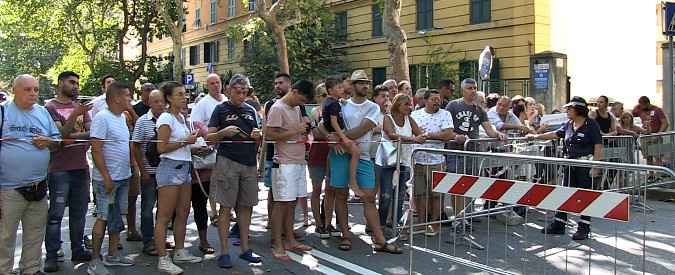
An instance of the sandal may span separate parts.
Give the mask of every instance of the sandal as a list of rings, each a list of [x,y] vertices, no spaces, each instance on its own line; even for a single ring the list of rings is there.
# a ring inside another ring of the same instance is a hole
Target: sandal
[[[351,239],[346,237],[345,237],[343,238],[342,238],[339,245],[339,249],[343,251],[347,251],[351,250]]]
[[[143,237],[137,232],[132,232],[134,233],[127,232],[126,237],[126,241],[142,241],[143,239]]]
[[[150,245],[143,247],[142,252],[145,254],[149,256],[158,256],[155,245],[154,244],[150,244]]]
[[[272,251],[272,256],[273,258],[282,262],[288,262],[292,261],[292,260],[288,254],[284,252],[283,254],[277,254]]]
[[[313,223],[309,218],[305,218],[304,220],[303,227],[308,227],[312,225],[313,225]]]
[[[388,243],[384,243],[386,244],[376,244],[373,246],[373,250],[377,252],[385,252],[395,254],[402,254],[403,252],[404,251],[400,248],[395,246],[395,245]]]
[[[213,247],[208,243],[202,243],[201,245],[200,243],[199,250],[201,251],[205,254],[211,254],[215,253],[215,251]]]
[[[216,227],[218,227],[218,215],[215,215],[210,218],[211,224],[211,226]]]

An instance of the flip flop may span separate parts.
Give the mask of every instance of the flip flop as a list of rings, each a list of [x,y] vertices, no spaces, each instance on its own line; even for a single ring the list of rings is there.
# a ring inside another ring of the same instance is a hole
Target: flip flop
[[[155,245],[154,244],[150,244],[152,245],[145,246],[142,250],[143,253],[149,256],[158,256]]]
[[[288,248],[286,250],[290,251],[297,252],[311,251],[313,248],[307,245],[300,245],[300,246]]]
[[[342,238],[341,240],[338,248],[343,251],[347,251],[351,250],[351,239],[349,238]],[[346,241],[348,242],[345,242]]]
[[[395,254],[402,254],[403,252],[404,251],[400,248],[399,248],[394,245],[389,243],[384,243],[386,244],[376,244],[373,246],[373,250],[377,252],[383,252]],[[391,248],[392,246],[393,248],[393,249]]]
[[[292,261],[292,260],[288,254],[286,253],[281,254],[277,254],[273,252],[272,251],[272,256],[273,258],[282,262],[288,262]]]
[[[214,254],[215,252],[214,248],[208,243],[204,243],[199,246],[199,250],[203,252],[205,254]]]
[[[126,241],[142,241],[143,239],[143,237],[138,233],[127,233],[126,236]]]

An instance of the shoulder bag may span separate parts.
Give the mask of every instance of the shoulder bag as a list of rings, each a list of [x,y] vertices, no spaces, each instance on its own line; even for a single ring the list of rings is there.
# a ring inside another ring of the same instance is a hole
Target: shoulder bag
[[[193,168],[197,170],[204,169],[213,169],[215,165],[217,156],[217,151],[214,149],[209,155],[202,157],[203,156],[194,155],[190,156],[192,157]],[[203,137],[199,137],[196,143],[191,147],[202,147],[196,144],[205,144],[205,141]],[[189,127],[191,131],[194,131],[194,122],[189,122]]]
[[[376,165],[384,167],[390,167],[396,165],[397,156],[396,147],[396,142],[382,139],[377,148],[375,160]],[[394,129],[397,134],[396,127],[395,123],[391,115],[387,115],[385,118],[387,117],[391,119]],[[387,134],[383,133],[383,137]]]

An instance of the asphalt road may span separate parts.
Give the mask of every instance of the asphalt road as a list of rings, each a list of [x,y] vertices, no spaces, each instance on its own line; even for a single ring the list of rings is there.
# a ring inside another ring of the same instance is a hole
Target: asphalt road
[[[481,250],[451,233],[448,226],[441,226],[441,233],[433,237],[415,235],[412,242],[415,248],[410,250],[410,241],[396,243],[404,249],[403,255],[374,253],[371,238],[365,231],[361,205],[349,205],[349,220],[352,227],[352,251],[345,252],[338,249],[339,238],[324,240],[312,235],[315,226],[301,227],[301,220],[296,223],[296,229],[309,235],[304,243],[314,247],[313,251],[305,253],[299,252],[290,253],[294,261],[285,263],[272,259],[269,242],[271,231],[264,229],[267,216],[266,203],[267,191],[261,184],[260,203],[254,209],[251,237],[251,247],[264,257],[261,264],[250,264],[233,256],[234,269],[222,269],[217,266],[216,255],[207,255],[201,264],[179,264],[189,274],[408,274],[411,264],[414,274],[442,274],[451,272],[461,274],[500,272],[520,274],[556,274],[560,273],[581,274],[602,274],[606,273],[635,274],[644,272],[654,274],[671,274],[675,267],[675,203],[648,200],[649,205],[657,210],[651,214],[636,207],[631,207],[630,222],[625,223],[594,219],[592,239],[581,241],[572,241],[571,236],[575,229],[570,225],[566,235],[555,236],[542,234],[538,231],[550,220],[544,211],[530,209],[525,224],[518,226],[506,226],[495,219],[484,217],[473,220],[473,239],[487,249]],[[157,258],[141,254],[142,242],[126,242],[122,233],[123,252],[135,260],[135,266],[108,268],[115,274],[157,274]],[[87,263],[71,263],[70,257],[67,222],[65,217],[62,232],[66,261],[59,264],[61,271],[51,274],[86,274]],[[186,246],[192,253],[199,256],[204,255],[198,249],[197,230],[191,215],[188,224]],[[208,233],[209,243],[218,249],[217,229],[209,226]],[[90,234],[94,219],[89,210],[85,232]],[[16,268],[20,252],[20,230],[16,252]],[[239,249],[230,243],[230,252],[237,253]],[[303,217],[298,206],[297,217]]]

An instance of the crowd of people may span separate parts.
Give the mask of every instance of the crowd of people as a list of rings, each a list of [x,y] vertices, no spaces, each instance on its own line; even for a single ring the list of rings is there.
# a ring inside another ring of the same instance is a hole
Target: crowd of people
[[[203,259],[184,248],[188,217],[192,212],[199,234],[199,250],[205,254],[219,253],[216,264],[224,269],[234,267],[228,245],[231,237],[240,250],[236,255],[245,262],[261,262],[261,256],[251,248],[249,236],[253,207],[258,204],[258,166],[265,166],[264,185],[269,188],[267,204],[268,218],[266,228],[271,229],[272,258],[283,262],[292,261],[287,252],[312,250],[294,230],[296,204],[303,206],[304,226],[314,225],[318,238],[340,237],[337,248],[347,251],[352,247],[347,204],[356,197],[361,203],[367,231],[373,234],[373,250],[401,255],[402,249],[384,238],[386,226],[394,227],[402,221],[406,182],[414,175],[414,185],[410,188],[419,224],[448,219],[441,195],[430,190],[431,171],[469,173],[470,159],[424,152],[412,155],[413,148],[455,149],[469,139],[489,137],[505,141],[509,137],[522,136],[534,139],[562,139],[565,158],[599,160],[603,136],[648,134],[665,131],[669,125],[662,109],[651,104],[647,97],[641,97],[632,112],[623,111],[623,104],[599,97],[594,111],[583,98],[575,97],[565,107],[569,121],[554,130],[540,121],[548,109],[530,97],[484,94],[472,78],[461,80],[461,98],[453,99],[455,83],[447,78],[440,81],[436,89],[420,89],[413,93],[410,82],[390,80],[371,88],[372,82],[363,70],[329,77],[317,87],[309,80],[291,81],[291,76],[283,72],[274,76],[276,97],[262,106],[253,93],[248,76],[236,73],[224,86],[219,76],[211,73],[206,80],[206,93],[188,114],[186,89],[180,82],[168,81],[157,86],[148,82],[141,86],[141,102],[131,106],[131,92],[135,89],[106,75],[101,81],[103,94],[91,102],[78,102],[79,76],[72,71],[59,74],[57,96],[42,107],[38,102],[38,81],[32,75],[19,75],[13,82],[14,99],[2,104],[2,141],[0,157],[0,274],[12,273],[18,226],[23,225],[20,274],[37,274],[58,271],[63,252],[61,230],[66,205],[69,209],[68,224],[72,261],[88,262],[88,274],[109,274],[107,266],[131,266],[135,262],[121,253],[120,233],[126,230],[126,241],[142,241],[144,254],[158,257],[158,271],[178,275],[184,270],[176,264],[200,263]],[[592,189],[585,179],[598,172],[588,168],[570,168],[562,182],[567,186]],[[90,238],[84,233],[91,186],[96,218]],[[398,239],[405,240],[408,234],[436,235],[440,229],[432,223],[409,232],[398,231]],[[541,233],[564,234],[564,212]],[[217,229],[220,243],[217,251],[207,240],[208,217]],[[584,216],[573,239],[586,239],[590,230],[590,218]],[[452,198],[453,215],[459,217],[467,206],[465,200]],[[385,154],[391,141],[402,142],[393,161]],[[140,233],[136,226],[136,200],[140,194]],[[303,106],[313,100],[319,103],[308,115]],[[104,236],[108,236],[107,254],[101,255]],[[641,117],[643,128],[633,125],[633,116]],[[648,164],[660,165],[660,158],[647,157]],[[175,244],[167,241],[167,228],[172,230]],[[467,226],[460,221],[453,222],[454,230]],[[659,175],[650,175],[650,182],[661,181]],[[95,165],[90,176],[88,156]],[[313,220],[309,218],[307,207],[308,196]],[[312,183],[308,188],[306,173]]]

